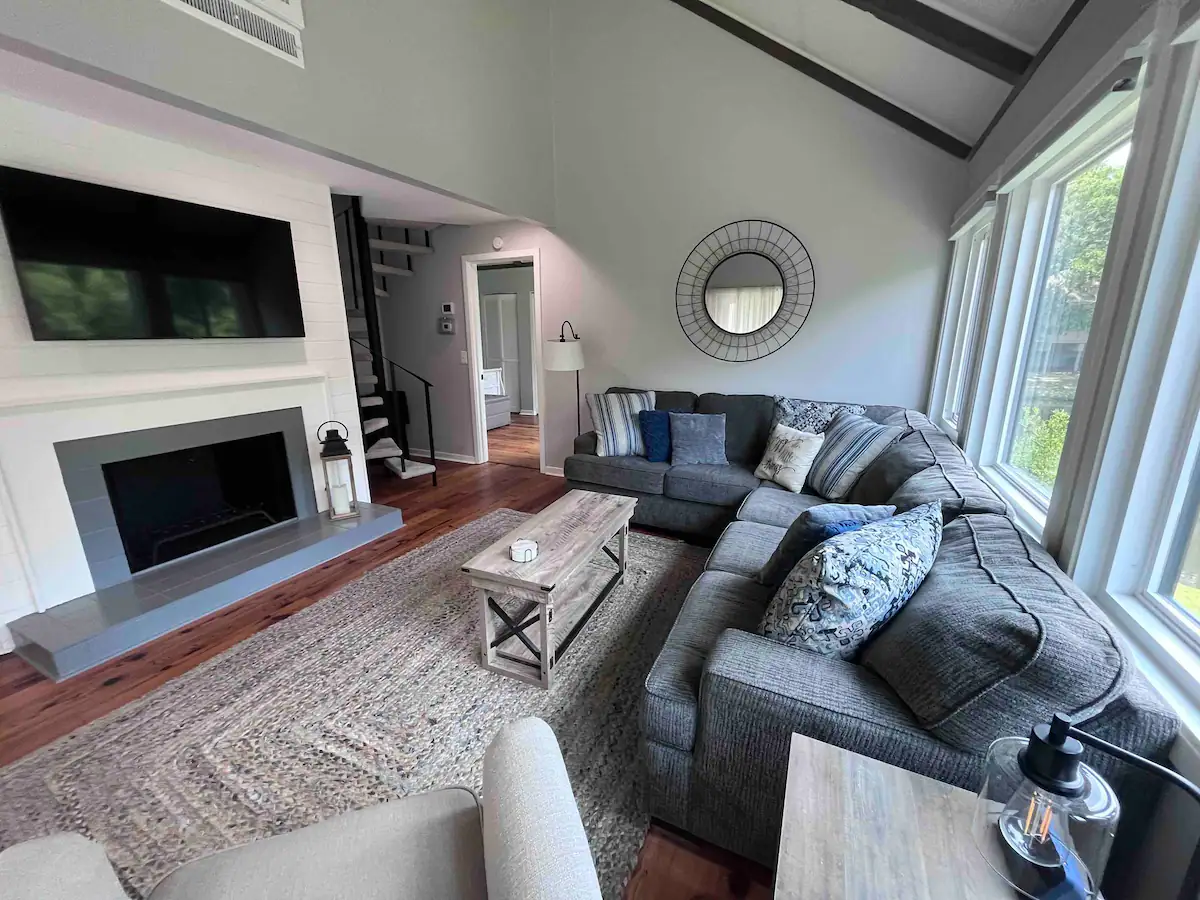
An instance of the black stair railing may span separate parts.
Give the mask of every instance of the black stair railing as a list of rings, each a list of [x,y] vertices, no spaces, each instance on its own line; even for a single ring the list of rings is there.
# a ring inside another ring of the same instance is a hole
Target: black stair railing
[[[388,358],[381,353],[377,358],[390,367],[390,388],[388,394],[391,422],[398,427],[406,418],[400,405],[397,371],[402,372],[418,380],[423,385],[426,420],[428,435],[430,464],[434,466],[432,477],[432,485],[437,487],[437,478],[435,448],[431,398],[432,383],[420,375]],[[401,461],[402,471],[406,470],[408,452],[406,429],[400,429],[405,431]],[[351,337],[352,343],[370,350],[370,345]]]

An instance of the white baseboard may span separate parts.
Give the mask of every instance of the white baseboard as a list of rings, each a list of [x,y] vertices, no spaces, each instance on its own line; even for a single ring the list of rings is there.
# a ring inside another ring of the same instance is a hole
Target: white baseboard
[[[537,416],[537,410],[527,410],[523,409],[519,410],[518,414],[524,416]]]
[[[565,477],[563,468],[561,467],[546,466],[543,470],[543,474],[560,477]]]
[[[437,451],[437,460],[441,460],[469,464],[477,464],[477,460],[473,457]],[[417,458],[429,459],[429,453],[428,449],[410,448],[410,456]]]
[[[0,625],[0,655],[9,653],[13,651],[15,646],[10,632],[6,626]]]

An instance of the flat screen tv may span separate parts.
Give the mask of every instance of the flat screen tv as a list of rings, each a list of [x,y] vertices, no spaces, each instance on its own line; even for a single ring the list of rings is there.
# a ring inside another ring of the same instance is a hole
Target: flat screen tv
[[[290,224],[282,221],[0,166],[0,211],[34,338],[43,341],[217,338],[303,338],[304,332]]]

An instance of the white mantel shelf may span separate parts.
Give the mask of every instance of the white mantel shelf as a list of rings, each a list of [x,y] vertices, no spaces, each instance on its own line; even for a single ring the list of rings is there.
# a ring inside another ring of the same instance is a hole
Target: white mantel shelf
[[[270,366],[235,369],[225,368],[192,369],[185,371],[155,371],[86,375],[56,376],[21,379],[15,391],[0,394],[0,416],[26,413],[32,409],[78,405],[90,405],[142,397],[161,397],[168,394],[207,393],[246,389],[262,386],[279,386],[291,383],[320,382],[328,380],[328,375],[316,367],[298,366]]]

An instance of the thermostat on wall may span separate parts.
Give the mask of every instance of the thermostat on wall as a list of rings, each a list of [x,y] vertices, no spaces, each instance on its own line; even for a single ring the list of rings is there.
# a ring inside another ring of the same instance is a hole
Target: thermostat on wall
[[[448,335],[453,335],[455,332],[455,319],[451,316],[441,316],[438,321],[438,330],[439,334]]]
[[[442,315],[453,315],[455,312],[455,306],[453,302],[445,302],[441,304],[441,311]]]

